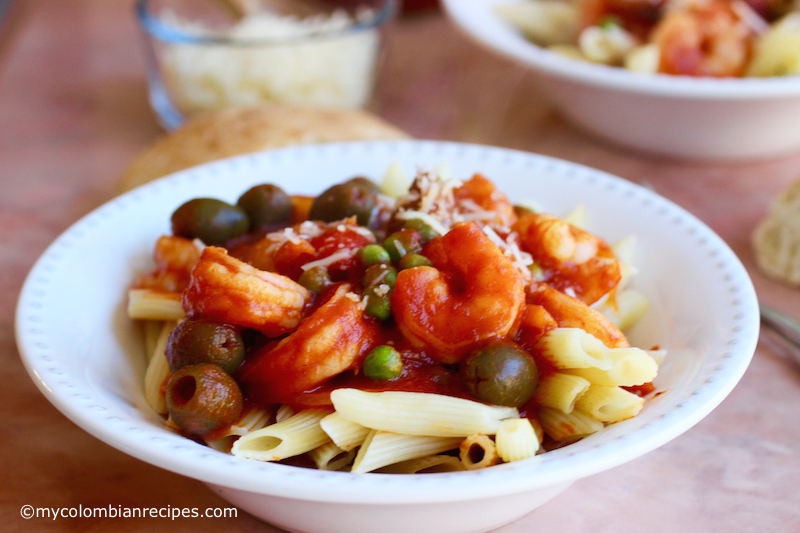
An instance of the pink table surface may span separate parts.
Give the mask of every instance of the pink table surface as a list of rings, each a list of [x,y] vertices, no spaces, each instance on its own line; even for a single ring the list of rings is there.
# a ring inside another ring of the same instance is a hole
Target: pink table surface
[[[143,463],[98,441],[68,421],[37,390],[20,361],[13,334],[14,307],[25,275],[48,244],[73,222],[117,193],[119,176],[131,157],[161,132],[147,104],[142,57],[130,0],[18,0],[0,30],[0,359],[0,530],[53,532],[168,531],[223,531],[270,532],[278,530],[240,511],[237,519],[21,519],[21,506],[228,507],[226,503],[200,483]],[[567,123],[541,99],[527,70],[471,44],[439,13],[399,20],[390,31],[386,60],[373,109],[416,137],[485,143],[541,153],[596,167],[638,183],[647,182],[663,195],[692,212],[722,236],[744,262],[763,301],[800,319],[800,292],[763,277],[755,267],[748,236],[776,193],[800,175],[800,153],[758,162],[731,164],[671,161],[618,149],[585,135]],[[497,531],[508,533],[539,531],[577,532],[800,532],[800,369],[774,347],[762,341],[742,381],[720,407],[687,433],[653,452],[624,465],[580,481],[544,507]]]

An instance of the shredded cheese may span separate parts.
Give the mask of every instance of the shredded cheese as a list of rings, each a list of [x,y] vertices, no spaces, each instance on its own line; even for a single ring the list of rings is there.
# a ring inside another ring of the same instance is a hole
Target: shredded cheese
[[[341,260],[348,259],[357,253],[357,249],[347,248],[349,249],[342,249],[334,253],[327,257],[307,263],[301,266],[301,270],[305,271],[318,266],[327,267],[336,262]]]
[[[345,31],[359,22],[367,22],[375,14],[365,11],[362,20],[353,20],[345,11],[336,11],[329,17],[313,17],[301,20],[292,16],[283,16],[266,11],[246,16],[222,36],[235,40],[265,42],[261,45],[248,46],[167,42],[160,57],[167,84],[179,108],[187,114],[232,105],[254,105],[265,101],[335,107],[363,107],[369,98],[372,89],[374,65],[378,55],[380,37],[377,29],[369,28],[358,31]],[[189,34],[202,36],[212,34],[207,28],[164,14],[163,18],[170,24]]]

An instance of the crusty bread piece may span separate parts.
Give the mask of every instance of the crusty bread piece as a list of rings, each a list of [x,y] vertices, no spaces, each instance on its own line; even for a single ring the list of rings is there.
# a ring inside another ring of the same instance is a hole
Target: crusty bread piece
[[[761,271],[775,279],[793,286],[800,286],[800,179],[781,192],[776,198],[767,216],[759,222],[753,232],[752,239],[752,244],[757,264]]]
[[[208,112],[190,119],[180,128],[157,139],[134,158],[124,173],[121,182],[122,191],[126,191],[153,180],[186,168],[223,158],[266,149],[298,144],[361,140],[379,140],[408,139],[409,135],[370,112],[352,109],[331,109],[271,104],[266,104],[253,107],[237,107]]]

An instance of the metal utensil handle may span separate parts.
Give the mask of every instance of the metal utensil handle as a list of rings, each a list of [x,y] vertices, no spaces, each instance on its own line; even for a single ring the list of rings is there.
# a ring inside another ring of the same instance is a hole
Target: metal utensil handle
[[[760,312],[762,324],[774,330],[782,336],[800,346],[800,323],[799,323],[780,312],[764,305],[760,303]]]

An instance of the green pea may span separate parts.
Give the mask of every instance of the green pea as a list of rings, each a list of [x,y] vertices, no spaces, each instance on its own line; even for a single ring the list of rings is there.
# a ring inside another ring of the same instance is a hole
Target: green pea
[[[388,320],[391,316],[391,308],[390,293],[377,286],[372,286],[363,291],[367,298],[365,311],[367,315],[374,317],[382,321]]]
[[[307,289],[312,292],[318,293],[328,285],[330,284],[331,280],[330,276],[326,268],[321,266],[315,266],[303,272],[299,278],[298,283]]]
[[[369,267],[376,264],[383,263],[388,263],[392,260],[388,252],[382,246],[375,244],[370,244],[360,249],[358,253],[360,259],[365,266]]]
[[[430,266],[431,262],[428,258],[422,255],[418,254],[407,254],[400,259],[399,266],[401,270],[421,266]]]
[[[383,284],[387,285],[392,289],[394,289],[397,276],[397,270],[391,265],[383,263],[379,263],[371,266],[366,271],[363,280],[363,286],[366,288]]]
[[[393,261],[399,261],[405,255],[411,253],[417,253],[421,251],[422,247],[422,239],[418,231],[411,229],[404,229],[393,233],[384,240],[383,246],[387,251]]]
[[[431,226],[420,219],[416,218],[407,221],[404,225],[404,229],[413,229],[417,231],[422,239],[423,242],[427,242],[439,236],[439,233]]]
[[[402,359],[399,352],[391,346],[387,345],[381,345],[372,350],[365,359],[363,365],[363,370],[365,375],[372,379],[384,381],[398,377],[402,373],[403,367]]]

